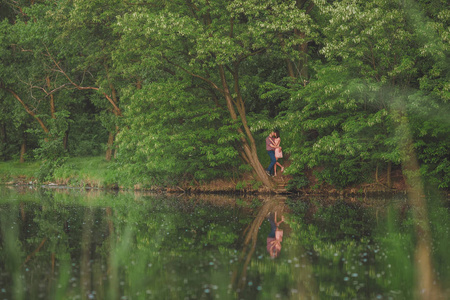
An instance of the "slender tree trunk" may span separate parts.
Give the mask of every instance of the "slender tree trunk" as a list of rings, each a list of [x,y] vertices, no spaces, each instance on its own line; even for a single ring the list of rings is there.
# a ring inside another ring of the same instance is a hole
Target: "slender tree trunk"
[[[113,152],[113,157],[116,158],[117,158],[118,148],[117,150],[117,145],[118,144],[114,145]],[[116,126],[115,137],[116,137],[119,132],[119,126]]]
[[[307,63],[308,63],[307,56],[308,46],[308,42],[305,42],[298,46],[298,50],[299,56],[293,61],[287,58],[286,61],[288,76],[294,79],[300,78],[304,86],[305,86],[308,81],[308,75],[309,77]],[[299,31],[299,30],[295,29],[294,34],[301,38],[306,38],[305,33]],[[284,44],[282,41],[282,45],[284,48]]]
[[[55,112],[55,108],[54,97],[53,93],[51,94],[50,95],[50,101],[51,117],[54,119],[56,119]],[[51,86],[50,79],[47,75],[46,79],[47,85],[49,89],[50,90],[51,90]]]
[[[375,175],[375,182],[378,183],[379,183],[378,173],[379,169],[379,165],[377,162],[376,166]]]
[[[309,73],[308,75],[307,60],[308,42],[304,42],[298,46],[298,49],[300,56],[298,59],[297,63],[286,59],[288,71],[288,75],[293,78],[298,78],[299,76],[302,81],[304,86],[307,84]],[[314,1],[301,0],[296,1],[297,8],[304,9],[306,14],[309,14],[315,5]],[[294,34],[303,39],[306,37],[305,33],[297,29],[294,29]],[[306,3],[308,5],[306,8]]]
[[[105,158],[108,161],[110,161],[112,157],[113,149],[114,138],[114,134],[113,132],[109,132],[109,135],[107,144],[107,148]]]
[[[2,155],[5,160],[7,155],[5,149],[6,151],[7,140],[7,136],[6,125],[5,123],[1,123],[0,130],[1,139],[1,143],[0,150],[2,150]]]
[[[389,160],[387,168],[387,186],[390,190],[392,186],[391,176],[391,172],[392,164]]]
[[[300,56],[299,61],[299,74],[301,78],[304,83],[308,80],[308,71],[307,64],[308,60],[307,59],[308,43],[306,42],[305,42],[299,45],[299,49]],[[304,32],[300,32],[297,30],[295,30],[295,34],[299,36],[300,38],[304,38],[306,37]]]
[[[107,145],[107,149],[105,157],[106,160],[109,161],[113,158],[112,157],[116,158],[117,156],[117,152],[113,146],[115,138],[115,137],[119,131],[119,128],[116,124],[115,128],[115,132],[111,132],[110,131]],[[111,94],[111,99],[115,105],[113,111],[114,115],[117,117],[121,116],[121,112],[118,106],[117,92],[116,91],[114,86],[111,82],[110,84]],[[105,66],[108,75],[108,68]],[[108,78],[109,80],[109,75]]]
[[[26,146],[27,140],[27,136],[26,132],[24,132],[21,146],[20,151],[20,163],[24,163],[25,162]]]
[[[93,213],[91,209],[85,209],[84,213],[84,217],[80,247],[81,248],[80,271],[80,281],[81,293],[83,295],[87,295],[93,290],[92,286],[91,271],[92,266],[90,264],[93,256],[91,246],[92,240],[94,239],[93,235],[94,229]]]
[[[68,140],[69,130],[67,130],[64,135],[63,140],[63,148],[66,152],[68,149]]]
[[[142,80],[140,79],[138,79],[136,83],[136,87],[138,90],[142,89]]]
[[[119,299],[119,284],[118,265],[114,256],[110,254],[107,263],[108,267],[106,271],[108,275],[108,280],[110,284],[109,293],[111,299]],[[112,217],[114,213],[110,207],[107,207],[105,211],[107,217],[106,218],[108,225],[108,236],[107,240],[105,244],[106,249],[112,253],[116,250],[116,243],[117,237],[113,234],[115,233],[114,222],[112,221]]]
[[[2,123],[0,127],[1,140],[4,145],[6,145],[7,140],[7,136],[6,125],[5,123]]]
[[[294,65],[292,61],[288,59],[286,59],[286,63],[289,77],[294,78],[296,78],[295,73],[295,69]]]

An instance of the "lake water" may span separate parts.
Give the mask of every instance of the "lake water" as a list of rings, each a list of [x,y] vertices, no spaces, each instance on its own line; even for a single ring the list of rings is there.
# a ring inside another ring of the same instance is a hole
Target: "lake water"
[[[16,188],[0,186],[0,299],[292,299],[450,299],[450,213],[448,199],[431,196],[425,197],[426,208],[417,213],[413,203],[404,195],[385,198],[350,198],[346,199],[282,197],[248,197],[213,195],[172,195],[69,189],[39,189],[27,187]],[[284,219],[275,235],[283,237],[274,239],[270,220],[275,220],[275,212],[277,221]]]

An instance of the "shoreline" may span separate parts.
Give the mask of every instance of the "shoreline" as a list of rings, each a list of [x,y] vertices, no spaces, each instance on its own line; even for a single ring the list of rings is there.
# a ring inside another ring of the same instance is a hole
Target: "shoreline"
[[[407,189],[389,189],[381,184],[370,184],[366,183],[358,186],[339,189],[329,186],[325,186],[315,189],[309,187],[297,190],[279,191],[270,190],[264,187],[254,189],[249,185],[242,189],[236,189],[234,182],[224,180],[216,180],[209,183],[194,186],[187,184],[167,187],[157,186],[149,188],[144,188],[136,184],[134,188],[126,188],[115,185],[105,186],[101,186],[94,184],[73,185],[50,182],[39,183],[31,178],[20,177],[15,179],[4,182],[0,182],[2,186],[27,187],[54,189],[77,189],[92,190],[149,192],[175,194],[207,194],[250,195],[281,195],[288,196],[311,197],[315,196],[323,197],[327,196],[332,197],[361,197],[384,196],[390,196],[407,193]],[[220,181],[220,185],[216,182]]]
[[[387,196],[402,194],[407,194],[408,188],[401,170],[394,170],[389,177],[384,173],[368,177],[366,182],[349,186],[344,188],[337,188],[331,185],[319,181],[313,170],[305,171],[305,179],[308,184],[303,187],[295,187],[295,178],[290,175],[282,173],[275,177],[270,177],[275,186],[275,190],[269,190],[250,173],[243,173],[239,177],[229,178],[219,178],[206,181],[191,180],[167,185],[160,185],[149,183],[137,183],[123,186],[108,169],[109,164],[99,157],[78,159],[74,158],[66,165],[62,167],[53,179],[39,182],[37,175],[40,165],[36,162],[21,164],[14,162],[3,164],[0,174],[0,185],[11,186],[27,186],[51,188],[58,188],[115,191],[134,191],[175,194],[224,194],[242,196],[256,196],[279,195],[301,197],[354,197]],[[450,189],[435,189],[436,191],[450,197]]]

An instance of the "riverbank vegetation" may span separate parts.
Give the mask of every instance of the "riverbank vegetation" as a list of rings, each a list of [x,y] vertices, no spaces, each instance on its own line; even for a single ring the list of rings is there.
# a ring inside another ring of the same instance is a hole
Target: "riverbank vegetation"
[[[284,175],[293,190],[327,185],[331,189],[342,189],[365,184],[380,184],[391,190],[395,173],[408,178],[413,173],[439,189],[448,189],[450,182],[450,123],[449,119],[450,81],[450,12],[446,0],[390,1],[378,0],[298,1],[170,1],[63,0],[59,1],[1,1],[0,26],[0,158],[11,167],[18,161],[40,165],[35,179],[42,182],[65,177],[68,184],[80,184],[88,179],[78,165],[86,157],[86,163],[97,161],[89,167],[101,185],[134,187],[177,186],[179,182],[196,184],[221,180],[240,186],[248,185],[273,189],[277,183],[263,172],[268,163],[263,141],[273,128],[280,129],[286,167]]]

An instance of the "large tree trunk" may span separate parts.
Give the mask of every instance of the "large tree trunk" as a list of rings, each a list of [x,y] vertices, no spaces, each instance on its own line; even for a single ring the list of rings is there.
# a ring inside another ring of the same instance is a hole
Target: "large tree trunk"
[[[239,95],[236,100],[232,98],[226,78],[224,68],[223,66],[219,66],[219,73],[228,110],[233,121],[238,121],[238,117],[235,110],[233,102],[235,103],[239,113],[240,120],[242,123],[243,130],[240,126],[237,130],[240,136],[240,140],[242,148],[238,149],[239,152],[251,166],[255,172],[258,178],[262,181],[264,185],[273,190],[274,185],[269,178],[261,164],[257,155],[257,150],[255,141],[249,128],[247,123],[244,104],[241,97]],[[234,75],[236,82],[237,80],[237,74]]]

